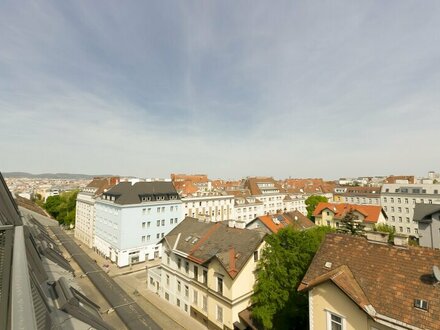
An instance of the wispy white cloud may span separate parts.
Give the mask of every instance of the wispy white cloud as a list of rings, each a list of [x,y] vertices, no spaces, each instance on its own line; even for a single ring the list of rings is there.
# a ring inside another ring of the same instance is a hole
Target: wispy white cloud
[[[440,156],[433,151],[440,118],[439,22],[440,4],[436,1],[414,2],[325,2],[315,3],[299,1],[270,4],[263,2],[186,2],[122,4],[118,2],[92,3],[88,1],[17,2],[5,1],[0,4],[0,111],[1,119],[0,146],[2,170],[59,171],[131,174],[145,176],[167,176],[171,171],[206,172],[213,176],[235,177],[262,174],[278,176],[334,176],[396,173],[400,172],[422,174],[440,162]]]

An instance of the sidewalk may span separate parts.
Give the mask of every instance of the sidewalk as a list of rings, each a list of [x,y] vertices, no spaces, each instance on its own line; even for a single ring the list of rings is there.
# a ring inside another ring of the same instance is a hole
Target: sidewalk
[[[147,289],[147,275],[146,268],[159,265],[161,261],[159,260],[148,261],[132,265],[127,267],[119,268],[117,266],[74,238],[73,232],[65,231],[68,235],[72,237],[85,253],[95,260],[99,267],[106,271],[111,278],[112,278],[160,325],[165,329],[173,328],[174,330],[178,330],[179,328],[191,330],[203,330],[207,329],[206,327],[175,306],[162,299],[153,292]]]

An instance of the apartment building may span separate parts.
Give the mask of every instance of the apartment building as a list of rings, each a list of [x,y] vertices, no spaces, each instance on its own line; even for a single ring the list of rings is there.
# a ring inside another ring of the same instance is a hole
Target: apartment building
[[[394,245],[387,244],[388,237],[376,239],[374,233],[370,233],[370,241],[363,237],[341,234],[328,234],[324,240],[299,286],[297,291],[308,292],[309,306],[309,330],[334,329],[348,330],[433,329],[440,329],[440,307],[438,279],[434,274],[435,268],[439,266],[440,250],[408,246],[396,240]]]
[[[298,210],[304,214],[307,214],[306,210],[304,194],[290,193],[285,189],[277,181],[270,177],[252,177],[245,180],[243,184],[243,188],[248,190],[251,196],[257,199],[263,203],[263,210],[264,214],[274,214],[282,212],[288,212]]]
[[[215,192],[204,193],[200,192],[181,198],[183,204],[185,216],[196,217],[202,217],[214,222],[227,220],[232,218],[234,213],[234,196],[225,193]]]
[[[78,193],[76,203],[75,223],[74,236],[75,238],[85,244],[91,249],[94,245],[95,211],[95,200],[104,192],[118,183],[120,179],[117,177],[99,178],[97,177],[92,180],[82,191]]]
[[[418,238],[418,223],[413,220],[414,214],[414,210],[416,203],[431,204],[440,204],[440,184],[420,184],[396,183],[394,184],[383,184],[381,191],[381,204],[388,216],[388,224],[395,228],[396,232],[413,236]]]
[[[440,249],[440,204],[424,204],[416,203],[414,211],[414,216],[413,220],[418,224],[419,242],[420,246],[428,247],[433,248]]]
[[[183,209],[182,202],[172,183],[168,181],[156,181],[144,182],[122,182],[102,194],[96,201],[95,244],[97,251],[121,267],[127,266],[134,263],[161,257],[161,245],[159,241],[183,219]]]
[[[315,224],[322,226],[329,226],[333,228],[339,228],[344,218],[350,213],[354,215],[356,219],[362,222],[366,229],[372,230],[376,224],[385,224],[388,217],[381,206],[371,205],[340,204],[334,203],[328,203],[320,202],[315,209],[313,215],[315,218]]]
[[[213,223],[187,217],[170,232],[162,241],[164,253],[160,267],[148,269],[148,287],[166,300],[211,329],[227,329],[244,328],[240,322],[238,314],[249,306],[255,280],[255,271],[264,243],[265,234],[260,231],[256,231],[235,227],[235,221]]]
[[[334,191],[333,200],[336,203],[346,203],[362,205],[381,205],[380,194],[380,187],[377,187],[345,186],[343,187],[336,187]]]

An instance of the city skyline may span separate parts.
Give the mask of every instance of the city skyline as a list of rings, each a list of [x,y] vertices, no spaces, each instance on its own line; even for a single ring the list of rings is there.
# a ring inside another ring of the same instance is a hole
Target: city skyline
[[[439,20],[440,5],[437,1],[415,2],[318,3],[285,2],[275,5],[262,2],[235,3],[231,2],[211,3],[182,2],[128,4],[48,1],[44,3],[4,1],[0,5],[0,74],[0,114],[3,120],[0,135],[0,169],[4,172],[19,171],[32,172],[109,173],[147,177],[169,177],[169,173],[205,173],[214,178],[237,178],[255,175],[281,177],[321,177],[332,179],[345,176],[403,174],[425,175],[430,170],[438,170],[440,155],[432,150],[440,120]]]

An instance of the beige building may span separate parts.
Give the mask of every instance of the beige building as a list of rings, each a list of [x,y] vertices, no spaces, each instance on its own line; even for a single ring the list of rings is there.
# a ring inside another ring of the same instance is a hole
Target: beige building
[[[440,279],[436,279],[433,273],[433,266],[440,265],[440,251],[435,249],[409,247],[397,238],[394,245],[386,244],[388,237],[379,234],[379,240],[371,232],[371,241],[363,237],[340,234],[331,234],[327,235],[298,288],[299,291],[308,292],[309,300],[309,318],[310,330],[336,329],[343,330],[433,329],[440,329],[440,321],[438,317],[440,310],[440,287],[436,284]]]
[[[241,326],[239,317],[239,313],[249,307],[255,281],[255,271],[264,243],[265,233],[236,227],[235,221],[213,223],[202,221],[188,217],[162,239],[164,253],[160,267],[148,269],[148,287],[164,299],[176,306],[211,329],[233,329]]]
[[[75,222],[74,237],[91,248],[94,246],[94,230],[96,218],[95,211],[95,200],[104,192],[119,182],[119,178],[115,177],[111,177],[107,178],[94,178],[77,196],[76,207]]]
[[[343,220],[350,212],[354,215],[356,219],[362,222],[366,230],[372,230],[376,224],[385,224],[388,217],[381,206],[365,205],[343,204],[319,202],[313,214],[316,224],[322,226],[329,226],[333,228],[339,228]]]

